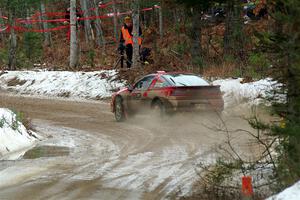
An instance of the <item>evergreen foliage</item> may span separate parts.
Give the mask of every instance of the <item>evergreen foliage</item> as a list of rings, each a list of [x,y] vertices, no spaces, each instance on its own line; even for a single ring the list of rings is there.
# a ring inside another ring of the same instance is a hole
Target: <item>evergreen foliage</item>
[[[292,184],[300,179],[300,107],[300,33],[300,1],[296,0],[275,0],[273,6],[273,11],[272,16],[276,22],[276,26],[273,31],[264,34],[260,37],[262,46],[267,50],[273,58],[272,61],[274,68],[272,75],[276,80],[283,84],[283,95],[286,95],[286,101],[283,103],[277,103],[273,105],[274,110],[278,115],[282,117],[282,121],[279,126],[275,126],[272,130],[273,134],[280,137],[280,144],[278,150],[280,156],[278,162],[279,165],[277,175],[280,182],[284,187]]]

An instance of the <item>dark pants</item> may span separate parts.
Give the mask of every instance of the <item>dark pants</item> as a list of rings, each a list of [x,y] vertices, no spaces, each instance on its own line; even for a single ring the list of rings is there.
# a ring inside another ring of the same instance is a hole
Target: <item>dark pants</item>
[[[127,68],[130,68],[132,64],[133,50],[133,46],[131,44],[127,44],[129,45],[126,45],[126,52],[127,58],[126,65],[127,63]]]

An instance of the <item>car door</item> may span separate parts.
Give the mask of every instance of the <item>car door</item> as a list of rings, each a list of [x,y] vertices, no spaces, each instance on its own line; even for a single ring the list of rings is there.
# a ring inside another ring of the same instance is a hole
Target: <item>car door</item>
[[[129,99],[128,103],[132,111],[136,112],[145,110],[147,99],[148,101],[148,97],[147,92],[152,82],[155,77],[154,75],[150,75],[152,76],[147,76],[138,81],[134,86],[132,91],[129,97]]]
[[[165,88],[172,86],[165,78],[161,76],[157,76],[153,82],[152,85],[148,91],[148,95],[149,99],[153,99],[158,97],[159,98],[165,98],[167,95],[169,91],[169,90]]]

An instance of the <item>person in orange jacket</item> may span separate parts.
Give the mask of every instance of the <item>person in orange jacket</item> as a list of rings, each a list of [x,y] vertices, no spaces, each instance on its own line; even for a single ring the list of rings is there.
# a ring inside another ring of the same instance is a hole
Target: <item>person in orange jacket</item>
[[[127,59],[126,64],[127,62],[127,68],[130,68],[132,64],[133,48],[133,32],[132,34],[133,29],[133,25],[131,17],[127,16],[124,20],[124,24],[121,30],[120,39],[120,43],[119,48],[118,48],[121,53],[125,50],[126,50]],[[139,35],[138,42],[140,47],[142,43],[142,37],[141,39],[142,31],[140,27],[139,28]]]

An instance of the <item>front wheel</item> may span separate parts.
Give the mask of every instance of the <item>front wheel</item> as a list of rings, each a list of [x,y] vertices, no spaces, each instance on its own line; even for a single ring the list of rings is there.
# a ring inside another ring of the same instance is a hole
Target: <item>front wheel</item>
[[[117,98],[116,96],[115,103],[115,118],[117,122],[121,122],[125,120],[125,115],[124,111],[123,100],[122,98],[118,96]]]

